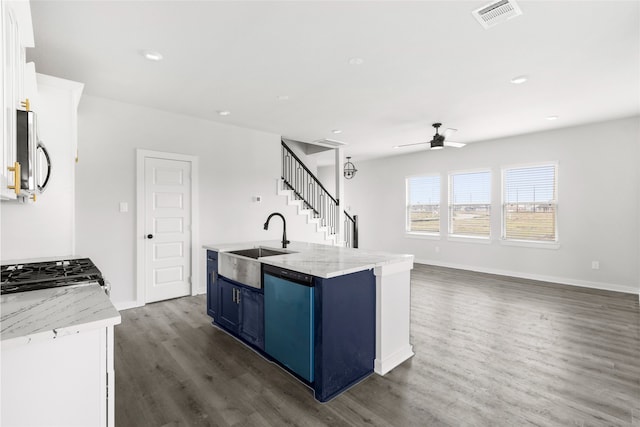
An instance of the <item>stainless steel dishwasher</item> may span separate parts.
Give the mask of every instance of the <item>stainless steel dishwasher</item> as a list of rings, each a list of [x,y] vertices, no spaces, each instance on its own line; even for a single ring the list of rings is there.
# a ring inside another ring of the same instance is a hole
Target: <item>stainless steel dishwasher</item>
[[[265,329],[265,352],[296,374],[310,383],[314,381],[314,299],[313,276],[263,264],[263,274]]]

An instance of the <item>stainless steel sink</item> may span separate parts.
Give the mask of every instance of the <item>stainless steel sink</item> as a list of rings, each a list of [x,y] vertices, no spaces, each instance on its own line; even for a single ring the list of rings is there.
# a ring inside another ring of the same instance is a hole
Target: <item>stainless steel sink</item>
[[[252,287],[262,289],[261,264],[258,258],[270,256],[290,254],[295,252],[262,247],[252,248],[219,253],[219,274],[227,278]]]
[[[261,247],[253,248],[233,251],[229,251],[228,253],[251,258],[256,259],[262,257],[269,256],[282,255],[290,253],[290,252],[267,248]]]

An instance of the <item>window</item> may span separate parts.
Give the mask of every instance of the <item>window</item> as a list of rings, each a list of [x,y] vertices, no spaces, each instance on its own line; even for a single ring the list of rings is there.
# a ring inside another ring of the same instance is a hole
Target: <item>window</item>
[[[414,177],[406,179],[407,193],[407,201],[406,232],[429,233],[437,234],[440,230],[440,175],[434,175],[432,176]]]
[[[557,180],[556,164],[529,167],[509,168],[503,170],[503,239],[508,240],[515,240],[553,242],[557,241],[557,229],[556,222],[557,202],[556,198]]]
[[[449,181],[450,196],[449,201],[449,232],[453,235],[470,237],[490,238],[490,183],[491,175],[490,171],[478,171],[480,172],[460,173],[450,174]]]

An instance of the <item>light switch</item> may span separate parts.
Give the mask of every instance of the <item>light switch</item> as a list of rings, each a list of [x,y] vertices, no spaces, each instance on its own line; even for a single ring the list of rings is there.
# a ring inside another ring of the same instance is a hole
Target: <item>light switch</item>
[[[120,202],[119,207],[119,211],[122,213],[128,212],[128,203],[126,202]]]

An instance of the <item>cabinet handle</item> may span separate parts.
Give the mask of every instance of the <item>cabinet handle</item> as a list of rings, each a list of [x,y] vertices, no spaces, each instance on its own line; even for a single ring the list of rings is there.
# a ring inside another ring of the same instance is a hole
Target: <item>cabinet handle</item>
[[[236,303],[236,288],[232,288],[232,302]]]
[[[236,303],[239,304],[240,304],[240,289],[237,289],[236,298]]]
[[[15,162],[13,167],[9,166],[7,170],[14,172],[14,185],[12,186],[8,186],[9,189],[14,189],[16,195],[20,195],[21,183],[21,166],[19,162]]]

